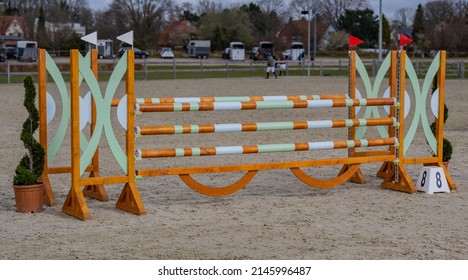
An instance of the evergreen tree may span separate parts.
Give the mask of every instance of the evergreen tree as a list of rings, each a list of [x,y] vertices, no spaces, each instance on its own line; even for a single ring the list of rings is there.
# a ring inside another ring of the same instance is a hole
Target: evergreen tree
[[[384,47],[389,48],[391,44],[391,32],[390,28],[389,23],[386,17],[382,13],[382,40],[384,44]]]
[[[207,14],[202,16],[198,30],[198,37],[211,40],[212,50],[222,50],[228,46],[230,41],[241,41],[247,44],[251,43],[253,40],[251,36],[252,24],[249,17],[249,14],[241,10],[231,9],[226,9],[221,12]]]
[[[5,16],[17,16],[19,15],[19,11],[17,7],[13,7],[10,0],[7,4],[6,2],[4,3],[5,7],[4,12],[3,12]]]
[[[261,37],[265,36],[266,32],[266,28],[263,20],[264,16],[259,6],[251,2],[252,3],[242,5],[239,10],[246,12],[249,16],[251,22],[252,22],[253,26],[252,31],[252,35],[255,37]]]
[[[45,19],[43,7],[41,7],[39,11],[38,24],[36,39],[40,48],[47,48],[49,47],[48,36],[45,26]]]
[[[180,14],[180,19],[189,21],[192,25],[197,26],[199,25],[201,17],[196,14],[195,14],[188,10],[184,10],[182,14],[181,16]]]
[[[265,12],[257,5],[253,3],[247,5],[245,4],[240,7],[240,10],[248,14],[252,25],[251,35],[259,40],[263,40],[274,41],[276,37],[276,33],[279,28],[281,24],[281,19],[275,11]]]
[[[357,37],[365,41],[362,46],[364,47],[373,48],[377,46],[378,36],[378,18],[371,9],[366,9],[364,10],[346,10],[344,15],[340,16],[338,23],[338,28],[347,32],[347,33]]]
[[[45,161],[45,152],[42,146],[34,137],[34,132],[39,128],[39,112],[35,104],[36,90],[32,76],[29,75],[24,78],[25,95],[23,104],[28,112],[28,117],[23,124],[23,126],[20,139],[22,140],[27,152],[22,158],[19,165],[17,166],[13,180],[13,185],[32,185],[38,183],[39,177],[42,175]]]
[[[421,47],[424,40],[425,31],[424,24],[424,12],[423,8],[421,4],[419,4],[416,11],[413,23],[413,26],[412,37],[415,42],[418,46],[419,47]]]

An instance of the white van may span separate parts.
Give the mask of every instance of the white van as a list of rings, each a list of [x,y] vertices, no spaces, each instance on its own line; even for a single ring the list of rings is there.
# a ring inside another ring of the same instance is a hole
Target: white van
[[[230,42],[229,53],[229,59],[232,60],[245,60],[245,45],[241,42]]]

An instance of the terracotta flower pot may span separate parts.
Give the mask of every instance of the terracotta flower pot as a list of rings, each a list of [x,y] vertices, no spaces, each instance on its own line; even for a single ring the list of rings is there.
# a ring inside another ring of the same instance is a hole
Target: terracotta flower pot
[[[16,205],[17,212],[24,213],[35,213],[43,211],[44,191],[44,185],[41,183],[33,185],[13,185],[15,195]]]
[[[424,163],[423,166],[438,166],[438,164],[436,163]],[[448,170],[449,164],[449,162],[447,161],[443,162],[442,163],[447,170]]]
[[[449,163],[448,161],[447,161],[445,162],[443,162],[443,164],[448,171]]]

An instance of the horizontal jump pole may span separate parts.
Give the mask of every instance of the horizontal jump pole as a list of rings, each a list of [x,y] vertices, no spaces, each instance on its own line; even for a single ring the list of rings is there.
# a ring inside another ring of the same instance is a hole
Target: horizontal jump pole
[[[245,146],[231,146],[209,147],[183,148],[153,149],[136,149],[135,154],[136,158],[150,158],[173,157],[205,156],[224,155],[249,154],[302,151],[330,149],[339,149],[361,147],[383,146],[396,145],[399,141],[394,137],[390,138],[367,139],[355,140],[348,140],[330,141],[314,142],[296,143],[274,144],[253,145]]]
[[[135,112],[171,112],[194,111],[215,111],[238,110],[276,109],[314,108],[348,107],[359,106],[394,106],[398,103],[395,98],[369,98],[367,99],[338,99],[324,100],[276,101],[261,101],[239,102],[200,102],[178,103],[145,104],[135,104]]]
[[[216,166],[179,167],[151,169],[140,169],[135,171],[137,176],[147,177],[154,176],[180,175],[183,174],[201,174],[212,173],[235,172],[241,172],[253,170],[270,170],[274,169],[299,168],[325,166],[335,165],[358,164],[362,163],[385,162],[389,162],[393,161],[397,158],[394,154],[388,155],[365,156],[360,157],[321,159],[305,160],[301,161],[281,162],[259,163],[234,165]]]
[[[139,126],[135,127],[135,135],[161,135],[184,134],[211,133],[236,132],[272,131],[281,130],[315,129],[322,128],[330,128],[353,127],[387,125],[396,125],[396,118],[374,118],[372,119],[354,119],[332,120],[306,121],[284,122],[272,122],[250,123],[215,124],[181,125],[151,126]]]
[[[349,98],[349,96],[345,94],[325,94],[323,95],[294,95],[272,96],[230,96],[208,97],[179,97],[157,98],[136,98],[134,103],[142,105],[145,104],[174,103],[201,102],[239,102],[262,101],[276,101],[299,100],[313,100],[336,99],[342,99]],[[116,98],[112,100],[112,106],[115,107],[119,105],[120,99]]]

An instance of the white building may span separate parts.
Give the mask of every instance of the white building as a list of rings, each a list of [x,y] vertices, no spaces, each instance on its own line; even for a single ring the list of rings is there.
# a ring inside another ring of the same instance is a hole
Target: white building
[[[53,37],[53,33],[54,34],[60,31],[65,30],[72,32],[81,37],[86,35],[86,28],[79,23],[59,23],[47,22],[46,20],[45,24],[45,28],[49,34]],[[34,29],[34,33],[37,34],[38,26],[39,19],[37,17],[35,20]]]
[[[319,42],[318,46],[320,50],[326,50],[330,43],[330,39],[334,33],[335,34],[338,30],[337,25],[336,23],[331,23],[327,28],[324,33],[322,37]]]

